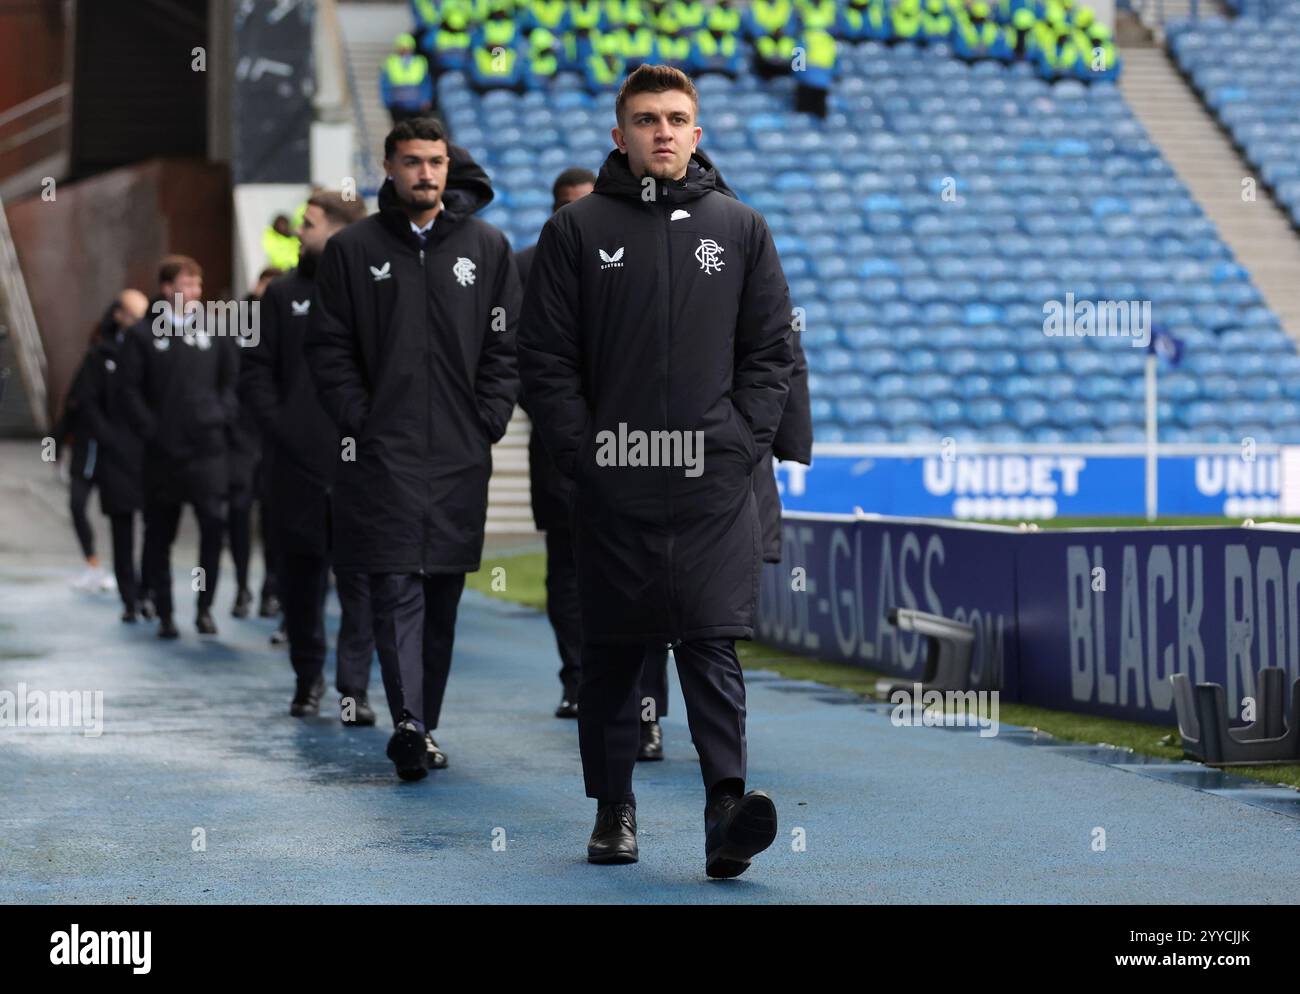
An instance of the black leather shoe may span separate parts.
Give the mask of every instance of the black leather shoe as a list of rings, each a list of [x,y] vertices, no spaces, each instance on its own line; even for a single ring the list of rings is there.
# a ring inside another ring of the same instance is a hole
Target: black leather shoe
[[[637,761],[660,761],[664,759],[662,730],[658,721],[642,721],[640,725],[640,743]]]
[[[247,588],[241,588],[238,592],[231,612],[232,616],[236,618],[243,619],[249,616],[253,599],[253,596]]]
[[[138,615],[135,608],[128,607],[124,609],[120,619],[123,623],[133,624],[137,623]]]
[[[444,769],[448,767],[448,759],[446,754],[442,751],[433,738],[431,734],[426,732],[425,739],[426,743],[427,763],[428,769]]]
[[[279,628],[270,636],[269,640],[270,644],[274,646],[287,645],[288,640],[287,636],[287,632],[282,622]]]
[[[775,839],[777,831],[777,814],[774,804],[768,795],[760,791],[750,791],[741,798],[725,794],[706,810],[706,872],[709,877],[722,879],[736,877],[747,869],[753,856],[767,849]]]
[[[424,779],[427,775],[427,744],[425,738],[420,734],[414,721],[406,720],[398,725],[388,744],[386,752],[389,759],[394,762],[397,774],[401,779],[408,781],[416,781]]]
[[[157,613],[155,605],[152,599],[147,596],[141,599],[139,606],[140,615],[147,621],[153,620],[157,617]]]
[[[168,616],[166,617],[160,617],[157,637],[161,639],[177,639],[180,635],[172,617]]]
[[[366,693],[362,692],[355,693],[350,692],[341,694],[340,701],[341,722],[346,726],[353,727],[369,727],[376,725],[376,714],[369,704]]]
[[[561,701],[555,711],[555,718],[577,719],[578,713],[577,692],[566,690],[562,695]]]
[[[196,626],[197,630],[200,635],[217,635],[217,628],[212,618],[210,610],[206,609],[200,609],[196,617]]]
[[[636,810],[634,806],[626,803],[611,803],[599,805],[595,826],[588,845],[588,861],[597,864],[625,864],[638,862],[639,855],[636,834]]]
[[[263,618],[273,618],[278,616],[281,612],[281,605],[277,597],[273,594],[263,593],[260,599],[258,614]]]
[[[327,686],[323,674],[319,674],[311,683],[305,683],[301,680],[298,681],[289,712],[291,716],[296,717],[314,716],[318,714],[321,698]]]

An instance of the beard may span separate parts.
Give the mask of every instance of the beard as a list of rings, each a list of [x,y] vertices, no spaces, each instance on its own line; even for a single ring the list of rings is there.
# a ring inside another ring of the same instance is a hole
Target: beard
[[[440,188],[435,186],[423,189],[413,188],[404,193],[399,193],[398,198],[405,207],[420,210],[428,210],[438,205],[440,198]]]

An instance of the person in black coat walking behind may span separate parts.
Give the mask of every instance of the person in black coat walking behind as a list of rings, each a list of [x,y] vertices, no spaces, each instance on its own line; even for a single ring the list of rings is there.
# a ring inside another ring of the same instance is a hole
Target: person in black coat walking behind
[[[261,300],[261,336],[256,346],[242,351],[241,405],[253,415],[276,454],[270,465],[270,499],[264,509],[279,543],[280,589],[296,686],[289,713],[298,718],[317,714],[325,686],[325,611],[331,552],[330,525],[332,494],[341,460],[346,456],[338,431],[320,404],[306,364],[304,340],[315,300],[315,276],[319,258],[331,236],[366,216],[365,203],[333,191],[318,191],[309,198],[298,235],[302,246],[297,267],[269,284]],[[338,638],[336,680],[345,725],[375,725],[375,716],[366,695],[374,649],[367,574],[352,572],[337,576],[342,617]]]
[[[479,569],[485,528],[492,445],[504,435],[519,392],[513,344],[521,291],[508,240],[500,230],[474,216],[494,196],[486,174],[463,149],[448,143],[439,120],[415,117],[398,123],[385,139],[384,166],[388,176],[379,193],[379,212],[330,238],[317,270],[316,296],[306,342],[307,360],[321,403],[351,448],[340,464],[333,508],[335,570],[369,573],[374,631],[394,732],[387,749],[400,777],[416,781],[448,761],[431,734],[437,727],[452,655],[455,620],[466,573]]]
[[[122,374],[129,417],[144,443],[143,472],[145,534],[142,567],[145,587],[153,592],[159,621],[158,637],[175,639],[179,634],[174,622],[170,557],[184,503],[192,505],[200,528],[199,569],[191,582],[197,593],[196,627],[200,635],[217,634],[210,610],[218,582],[228,488],[228,429],[237,416],[238,346],[204,326],[202,306],[202,269],[187,256],[165,256],[159,267],[159,297],[151,306],[150,313],[128,331],[122,347]]]
[[[617,96],[614,144],[592,194],[561,209],[543,227],[529,280],[518,349],[524,391],[551,457],[575,485],[570,509],[580,592],[583,652],[578,724],[587,795],[597,801],[597,821],[587,849],[592,863],[632,862],[638,857],[632,775],[638,749],[638,685],[647,644],[672,645],[706,789],[706,872],[713,877],[737,876],[776,837],[776,810],[769,796],[745,789],[746,761],[744,683],[733,640],[752,637],[762,555],[762,533],[753,476],[770,452],[788,395],[794,363],[789,293],[772,238],[760,214],[716,189],[716,171],[698,148],[697,91],[680,69],[646,64],[626,78]]]
[[[115,581],[123,606],[122,622],[134,623],[138,618],[139,580],[134,551],[134,516],[141,506],[141,443],[127,420],[122,395],[118,357],[128,328],[143,318],[148,308],[148,298],[137,289],[122,290],[99,324],[87,354],[68,394],[60,437],[74,436],[70,499],[74,523],[88,560],[99,573],[98,562],[94,557],[94,534],[84,511],[92,483],[99,491],[101,510],[110,520]]]

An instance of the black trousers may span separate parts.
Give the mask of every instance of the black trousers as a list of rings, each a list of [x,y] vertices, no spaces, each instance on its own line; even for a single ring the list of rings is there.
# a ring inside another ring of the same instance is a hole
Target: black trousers
[[[87,478],[81,473],[74,472],[71,477],[69,488],[69,509],[74,527],[84,558],[88,560],[95,556],[95,535],[87,514],[87,507],[94,484],[93,479]]]
[[[374,634],[387,700],[395,726],[407,717],[413,719],[421,732],[437,729],[451,662],[458,605],[465,584],[465,573],[424,576],[409,574],[371,574],[369,578]]]
[[[577,700],[582,674],[581,656],[582,650],[580,608],[572,533],[566,528],[553,528],[546,531],[546,574],[547,614],[555,635],[561,666],[558,674],[567,698]],[[667,667],[667,648],[650,644],[646,649],[645,667],[641,688],[642,699],[649,698],[654,702],[654,721],[668,713]]]
[[[578,715],[579,737],[587,796],[603,802],[635,802],[631,780],[639,748],[640,684],[647,648],[643,643],[611,645],[584,645],[582,656],[583,675]],[[745,735],[746,708],[743,678],[733,639],[708,639],[678,644],[673,650],[687,710],[688,725],[699,757],[706,790],[724,779],[745,779],[747,758]]]
[[[146,588],[152,591],[159,617],[172,617],[173,611],[171,564],[171,548],[176,538],[182,507],[180,503],[148,504],[144,511],[145,532],[142,562],[143,577]],[[205,503],[192,505],[198,522],[200,537],[199,566],[202,570],[203,586],[197,593],[197,606],[200,611],[211,607],[218,582],[224,527],[223,517]]]
[[[554,632],[561,665],[558,675],[567,696],[577,694],[581,676],[581,638],[580,609],[575,561],[572,542],[572,533],[567,529],[551,529],[546,532],[546,575],[547,615]]]
[[[343,696],[365,696],[368,688],[371,666],[376,647],[373,627],[369,575],[362,573],[345,572],[336,574],[336,587],[341,609],[341,620],[337,641],[336,687]]]
[[[136,609],[139,596],[139,583],[134,550],[134,511],[109,515],[112,539],[113,567],[119,593],[124,607],[129,610]]]
[[[329,576],[329,561],[322,555],[286,551],[280,562],[281,584],[280,598],[289,648],[290,660],[299,681],[304,684],[314,682],[323,670],[327,651],[324,618]]]
[[[227,514],[227,532],[230,551],[235,568],[237,591],[242,591],[248,587],[249,572],[251,557],[251,540],[252,508],[251,504],[236,505],[233,501]]]
[[[310,684],[322,673],[326,659],[325,606],[328,593],[330,565],[327,556],[296,550],[286,550],[281,563],[281,601],[293,668],[299,681]],[[362,573],[342,573],[337,575],[337,587],[342,614],[336,649],[336,687],[343,696],[366,697],[375,646],[371,617],[369,576]]]
[[[261,596],[265,597],[270,596],[279,597],[279,578],[278,580],[280,553],[278,537],[274,528],[270,523],[267,501],[259,501],[258,510],[259,525],[263,551],[264,573]]]

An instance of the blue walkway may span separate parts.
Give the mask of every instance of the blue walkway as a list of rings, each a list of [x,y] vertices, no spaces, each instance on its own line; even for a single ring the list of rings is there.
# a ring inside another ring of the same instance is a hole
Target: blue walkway
[[[886,715],[836,691],[755,674],[750,695],[751,786],[767,788],[777,802],[782,826],[777,844],[737,881],[709,883],[703,873],[702,794],[679,695],[665,723],[667,762],[637,768],[642,862],[629,867],[592,867],[583,858],[594,809],[582,792],[575,723],[554,719],[557,662],[544,616],[467,592],[440,741],[452,765],[417,784],[399,783],[384,755],[385,729],[344,730],[334,717],[332,689],[322,718],[300,722],[286,716],[292,681],[286,655],[267,644],[270,622],[231,620],[229,580],[218,596],[220,639],[200,643],[184,611],[180,643],[159,643],[150,626],[122,626],[112,597],[81,595],[67,588],[67,571],[0,563],[0,690],[103,690],[105,732],[0,727],[0,901],[9,902],[1216,902],[1294,902],[1300,870],[1300,819],[1070,756],[1070,751],[1018,746],[1013,731],[988,740],[966,731],[892,727]],[[1094,827],[1106,829],[1106,852],[1091,850]],[[206,834],[206,852],[192,851],[195,828]],[[804,852],[792,845],[795,828],[803,829]],[[376,669],[371,699],[383,701]]]

